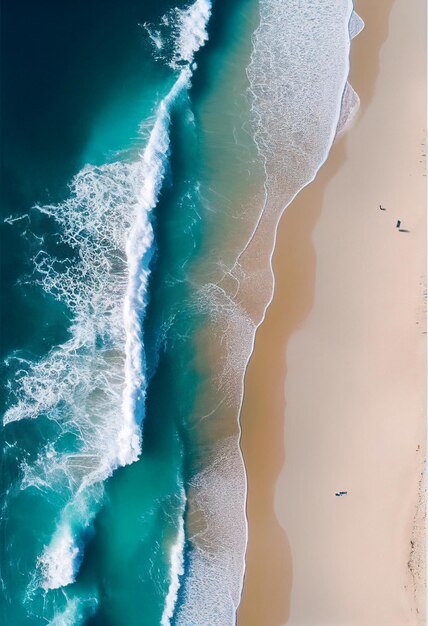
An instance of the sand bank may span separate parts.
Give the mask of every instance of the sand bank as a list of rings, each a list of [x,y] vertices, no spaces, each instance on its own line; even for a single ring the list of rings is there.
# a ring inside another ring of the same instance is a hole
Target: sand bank
[[[276,282],[274,299],[257,334],[255,349],[247,372],[242,417],[242,446],[248,474],[249,539],[246,576],[238,626],[400,626],[424,623],[423,507],[419,506],[425,455],[425,234],[425,18],[423,2],[358,0],[355,7],[367,25],[352,46],[351,81],[363,104],[352,128],[338,140],[316,180],[298,196],[281,219],[273,264]],[[346,498],[334,496],[340,490],[348,491]],[[408,233],[396,230],[397,219]]]

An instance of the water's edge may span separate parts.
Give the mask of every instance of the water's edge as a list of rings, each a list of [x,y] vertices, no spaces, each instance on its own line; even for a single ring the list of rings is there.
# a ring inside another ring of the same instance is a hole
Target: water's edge
[[[327,161],[337,135],[346,130],[358,112],[359,100],[349,113],[343,111],[345,97],[349,88],[353,89],[348,82],[350,63],[351,43],[353,38],[357,36],[364,27],[364,23],[355,11],[353,2],[348,22],[349,42],[349,50],[347,68],[343,76],[343,85],[338,102],[337,113],[331,127],[331,140],[319,165],[313,176],[295,192],[291,199],[282,207],[274,227],[273,239],[269,256],[269,268],[272,284],[270,295],[263,310],[262,316],[254,329],[251,345],[251,351],[248,356],[242,376],[240,401],[238,418],[239,434],[238,444],[242,462],[245,471],[246,489],[243,515],[246,521],[246,548],[243,559],[243,575],[241,583],[240,604],[243,596],[247,566],[246,554],[248,545],[248,532],[249,520],[247,507],[248,491],[248,473],[245,461],[245,456],[242,446],[242,434],[244,426],[242,420],[242,412],[245,394],[245,384],[247,372],[251,359],[254,353],[257,334],[258,330],[266,320],[266,315],[275,293],[275,274],[273,268],[273,259],[275,252],[279,227],[284,213],[298,195],[315,180],[319,171]],[[250,246],[263,216],[264,206],[250,238],[238,257],[239,258]],[[236,624],[239,624],[238,618],[239,604],[236,614]],[[345,119],[342,128],[341,121],[343,115]],[[265,162],[265,175],[267,180],[266,164]],[[267,194],[266,185],[264,194]]]

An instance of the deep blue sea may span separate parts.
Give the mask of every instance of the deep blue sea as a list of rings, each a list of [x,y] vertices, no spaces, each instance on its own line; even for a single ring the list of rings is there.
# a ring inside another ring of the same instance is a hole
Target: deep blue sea
[[[170,626],[229,626],[234,624],[246,561],[245,470],[239,447],[239,415],[245,370],[257,328],[273,289],[270,259],[278,218],[295,194],[315,176],[335,137],[347,77],[352,3],[327,0],[319,7],[297,0],[173,0],[82,0],[36,3],[29,0],[6,0],[2,4],[1,71],[2,110],[1,237],[2,472],[1,617],[7,626]]]

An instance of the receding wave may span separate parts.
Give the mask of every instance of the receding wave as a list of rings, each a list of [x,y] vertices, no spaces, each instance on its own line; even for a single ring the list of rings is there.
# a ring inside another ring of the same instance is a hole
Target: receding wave
[[[274,283],[272,260],[279,220],[283,212],[301,190],[312,182],[328,156],[337,133],[346,128],[358,109],[359,98],[348,82],[350,45],[353,37],[357,36],[364,26],[364,21],[354,12],[352,0],[341,3],[330,1],[320,3],[302,2],[298,0],[260,0],[260,23],[253,37],[253,50],[247,70],[255,133],[254,138],[264,163],[265,175],[264,201],[253,232],[232,270],[241,281],[239,296],[255,301],[255,314],[245,310],[240,314],[253,319],[251,346],[251,352],[254,347],[255,331],[263,320],[273,295]],[[248,262],[258,249],[266,253],[266,263],[261,262],[257,272],[247,270]],[[265,284],[265,289],[254,288],[254,277],[258,285]]]

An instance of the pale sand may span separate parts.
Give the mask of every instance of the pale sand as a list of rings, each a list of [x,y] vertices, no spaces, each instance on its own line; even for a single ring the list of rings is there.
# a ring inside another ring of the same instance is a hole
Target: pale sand
[[[425,623],[423,507],[418,507],[425,454],[425,239],[426,233],[425,210],[425,16],[423,2],[358,0],[355,5],[367,26],[353,43],[351,81],[363,103],[356,123],[336,144],[316,180],[296,198],[281,221],[274,259],[275,296],[256,338],[255,349],[247,372],[242,421],[242,445],[248,473],[249,538],[246,576],[238,626],[401,626]],[[399,233],[394,226],[397,218],[410,233]],[[348,490],[346,498],[335,497],[336,490]]]

